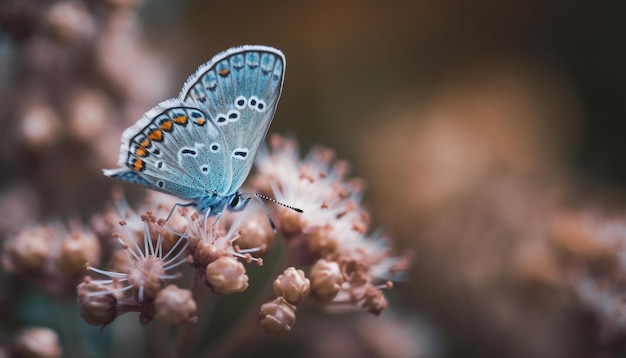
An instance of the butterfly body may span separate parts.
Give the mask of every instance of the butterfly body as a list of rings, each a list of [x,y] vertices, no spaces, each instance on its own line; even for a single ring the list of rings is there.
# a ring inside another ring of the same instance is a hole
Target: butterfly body
[[[103,171],[105,175],[178,196],[191,202],[202,214],[217,215],[225,208],[236,211],[244,208],[249,199],[242,199],[239,189],[249,174],[257,152],[269,127],[279,100],[284,79],[285,61],[284,55],[278,50],[270,47],[249,45],[229,49],[217,55],[198,69],[186,82],[178,97],[160,103],[148,112],[136,123],[124,131],[118,164],[121,168]]]

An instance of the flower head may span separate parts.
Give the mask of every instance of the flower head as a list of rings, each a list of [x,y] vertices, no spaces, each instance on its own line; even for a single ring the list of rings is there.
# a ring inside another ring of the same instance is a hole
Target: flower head
[[[315,148],[301,160],[295,141],[274,135],[270,141],[270,149],[262,151],[257,158],[258,173],[251,181],[257,189],[281,201],[302,209],[302,214],[283,207],[277,207],[277,225],[280,232],[290,241],[289,250],[293,251],[290,255],[297,265],[314,264],[310,271],[310,290],[319,301],[328,305],[358,308],[378,316],[388,305],[382,290],[392,288],[391,280],[402,280],[408,264],[408,257],[395,257],[389,247],[389,239],[378,231],[368,236],[369,214],[361,205],[364,183],[358,179],[348,179],[349,165],[344,161],[336,160],[333,151],[323,148]],[[277,279],[278,285],[277,295],[291,304],[299,304],[301,297],[289,299],[286,295],[291,292],[280,283],[285,280],[285,274]]]
[[[116,271],[109,271],[93,267],[88,263],[84,266],[89,270],[107,277],[107,279],[95,280],[88,278],[78,287],[79,301],[81,309],[81,316],[90,324],[104,326],[112,321],[117,316],[124,313],[134,311],[140,312],[140,321],[145,324],[151,321],[157,313],[163,322],[180,321],[180,319],[169,320],[163,317],[168,315],[156,312],[155,301],[161,291],[165,288],[168,280],[180,277],[176,274],[168,274],[168,272],[187,262],[185,253],[188,242],[185,238],[180,236],[167,251],[163,248],[163,229],[155,226],[161,226],[161,222],[149,211],[140,216],[143,223],[143,230],[140,236],[130,228],[128,222],[124,220],[120,221],[121,234],[117,233],[113,235],[121,245],[121,252],[126,253],[126,260],[120,260],[120,252],[113,258],[117,258]],[[129,213],[124,216],[134,221],[135,213]],[[156,305],[164,308],[167,312],[169,308],[167,305]],[[130,298],[123,295],[127,292],[131,292]],[[156,239],[152,234],[157,233]]]

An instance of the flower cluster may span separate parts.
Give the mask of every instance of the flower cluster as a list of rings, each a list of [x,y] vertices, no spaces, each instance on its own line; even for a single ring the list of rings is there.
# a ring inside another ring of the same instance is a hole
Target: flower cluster
[[[327,308],[359,309],[378,316],[388,306],[383,291],[392,287],[391,280],[402,279],[408,259],[393,256],[385,236],[377,232],[368,235],[369,216],[360,203],[363,187],[360,180],[347,180],[348,167],[345,162],[335,160],[330,150],[314,149],[305,159],[300,159],[295,141],[276,136],[272,138],[271,148],[258,155],[258,173],[252,177],[247,190],[274,197],[281,202],[299,208],[304,212],[277,204],[266,207],[258,201],[253,201],[241,212],[225,211],[217,217],[206,217],[188,206],[176,206],[178,198],[152,193],[140,208],[133,210],[120,191],[113,191],[114,207],[106,214],[93,216],[91,230],[72,223],[70,231],[59,225],[29,227],[5,242],[2,257],[3,265],[7,271],[35,278],[53,291],[66,292],[68,287],[76,287],[81,317],[89,324],[104,328],[125,313],[138,312],[140,323],[147,324],[155,318],[166,324],[184,324],[198,321],[204,298],[198,295],[208,289],[218,295],[236,294],[247,290],[251,284],[246,265],[264,265],[263,255],[274,247],[276,235],[272,222],[285,242],[286,252],[282,259],[269,262],[281,272],[273,281],[274,298],[260,307],[259,320],[267,335],[286,336],[295,324],[297,307],[309,298]]]
[[[197,305],[192,292],[197,292],[196,282],[203,282],[213,293],[223,295],[245,291],[250,285],[245,264],[263,265],[262,255],[272,246],[275,234],[270,224],[273,218],[279,233],[285,238],[287,249],[281,274],[274,280],[273,287],[276,298],[262,305],[259,314],[259,321],[267,334],[280,336],[289,334],[295,322],[296,307],[310,295],[325,307],[357,308],[378,316],[388,306],[382,290],[392,288],[391,280],[401,279],[408,263],[407,258],[394,257],[388,247],[386,237],[378,233],[367,235],[369,216],[360,204],[363,186],[359,180],[346,180],[347,163],[334,160],[331,151],[317,148],[301,161],[294,140],[273,136],[271,148],[258,156],[258,174],[251,178],[251,189],[302,209],[302,213],[282,205],[272,205],[269,215],[259,203],[254,201],[242,212],[224,212],[219,218],[203,216],[189,207],[175,207],[175,199],[160,194],[151,196],[141,210],[133,211],[120,194],[116,195],[116,210],[100,221],[117,228],[113,235],[120,248],[112,254],[109,270],[99,269],[90,262],[84,267],[105,279],[87,277],[78,287],[79,304],[82,317],[90,324],[104,327],[125,312],[140,312],[140,323],[148,323],[155,317],[167,324],[192,322],[197,319]],[[177,281],[185,272],[185,267],[192,267],[194,286],[189,289],[177,287]]]
[[[147,200],[144,214],[138,214],[130,209],[127,203],[118,195],[116,202],[118,215],[110,214],[105,218],[109,224],[113,224],[115,216],[121,217],[117,223],[121,231],[112,235],[119,242],[119,249],[113,252],[109,270],[104,270],[94,267],[89,261],[85,265],[86,269],[108,278],[95,280],[88,276],[77,286],[79,307],[82,316],[87,323],[104,327],[121,314],[129,312],[140,312],[140,323],[147,324],[156,316],[161,321],[169,324],[195,321],[196,305],[189,290],[179,288],[174,285],[168,285],[168,281],[181,277],[174,270],[187,262],[187,248],[189,244],[185,237],[175,234],[172,230],[165,227],[155,214],[163,214],[168,205],[163,202],[155,203],[152,199]],[[172,224],[181,224],[180,220],[173,219]]]
[[[85,262],[99,263],[101,253],[101,245],[99,239],[93,232],[73,222],[70,229],[60,223],[47,225],[32,226],[5,240],[2,252],[2,266],[5,271],[24,277],[37,284],[45,290],[53,294],[62,294],[68,292],[84,274],[83,266]]]
[[[260,313],[261,322],[267,333],[278,335],[287,334],[295,321],[295,307],[310,291],[317,300],[327,306],[362,309],[377,316],[388,306],[382,290],[392,288],[391,280],[399,280],[407,269],[408,257],[394,257],[387,246],[387,237],[378,233],[368,236],[369,215],[360,205],[363,189],[362,180],[345,180],[349,170],[347,162],[335,160],[333,152],[322,148],[313,149],[304,159],[300,159],[297,146],[294,140],[274,135],[270,141],[271,148],[260,153],[257,159],[258,174],[251,179],[254,188],[283,202],[301,209],[303,214],[279,205],[276,213],[278,229],[289,243],[289,264],[293,266],[311,266],[309,273],[310,283],[303,271],[290,267],[274,283],[275,294],[279,297],[263,306]]]
[[[238,239],[244,239],[244,244],[261,243],[272,230],[249,218],[259,216],[254,207],[237,217],[225,213],[224,218],[216,222],[214,217],[209,219],[186,207],[175,209],[175,198],[161,194],[155,194],[147,199],[144,206],[136,211],[132,210],[120,193],[115,192],[115,209],[99,221],[101,226],[117,228],[112,234],[119,248],[112,253],[108,271],[98,268],[88,262],[85,268],[107,279],[97,279],[87,276],[77,289],[81,315],[87,323],[103,327],[109,324],[119,315],[130,312],[139,312],[140,323],[146,324],[156,317],[163,323],[178,324],[196,321],[197,306],[191,290],[180,288],[173,283],[183,275],[182,266],[189,264],[196,269],[198,277],[216,294],[227,294],[244,291],[248,286],[248,278],[243,262],[262,265],[263,260],[252,254],[263,251],[267,246],[264,242],[257,247],[240,248]],[[267,221],[267,217],[263,215],[263,220]]]

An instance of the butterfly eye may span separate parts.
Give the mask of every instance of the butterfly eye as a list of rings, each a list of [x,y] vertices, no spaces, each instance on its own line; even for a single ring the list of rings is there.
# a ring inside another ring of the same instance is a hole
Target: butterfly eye
[[[242,199],[240,193],[236,193],[232,198],[229,204],[229,209],[232,211],[240,211],[244,209],[247,205],[248,201],[249,202],[250,198]]]

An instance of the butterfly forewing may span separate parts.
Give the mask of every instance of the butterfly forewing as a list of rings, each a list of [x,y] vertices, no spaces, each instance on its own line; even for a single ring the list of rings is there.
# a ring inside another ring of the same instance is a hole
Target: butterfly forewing
[[[229,160],[232,170],[232,179],[228,191],[233,192],[243,184],[252,166],[254,159],[272,120],[281,93],[284,76],[285,64],[284,56],[278,49],[262,46],[242,46],[244,47],[230,49],[218,55],[201,67],[187,81],[180,95],[182,101],[196,101],[203,104],[205,110],[223,134],[229,149]]]

